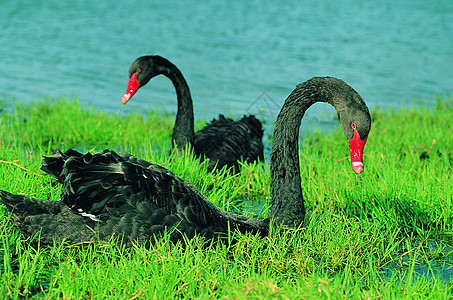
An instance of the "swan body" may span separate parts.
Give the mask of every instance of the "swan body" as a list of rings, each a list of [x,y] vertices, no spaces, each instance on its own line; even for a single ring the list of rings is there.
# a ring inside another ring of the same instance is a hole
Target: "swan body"
[[[194,133],[194,127],[193,104],[189,88],[186,81],[178,68],[168,60],[160,56],[141,56],[130,65],[128,86],[126,92],[122,98],[123,105],[127,103],[140,87],[144,86],[154,77],[161,74],[169,78],[172,82],[176,90],[178,106],[176,119],[172,137],[172,144],[181,150],[188,144],[192,145],[197,156],[209,159],[208,170],[219,169],[225,166],[234,168],[235,172],[240,168],[238,163],[241,159],[247,162],[251,162],[264,159],[262,139],[263,133],[261,122],[252,115],[243,117],[239,122],[220,115],[218,119],[214,119],[205,127]]]
[[[27,237],[40,231],[41,243],[50,244],[54,241],[64,241],[71,244],[88,241],[105,240],[112,236],[119,236],[126,245],[130,246],[134,242],[152,244],[154,238],[167,234],[174,240],[201,234],[209,238],[235,230],[242,232],[256,232],[266,236],[271,220],[277,225],[296,227],[303,225],[305,213],[301,184],[298,149],[299,128],[304,113],[309,106],[318,101],[328,102],[337,109],[339,119],[350,147],[353,170],[357,173],[363,172],[362,153],[371,125],[368,109],[359,94],[343,81],[329,77],[315,77],[297,86],[285,101],[276,121],[271,154],[272,200],[269,215],[266,219],[256,219],[224,211],[213,204],[192,185],[164,168],[128,154],[108,151],[92,155],[69,150],[64,153],[57,150],[54,154],[43,159],[42,170],[54,177],[63,185],[59,201],[32,199],[0,190],[0,201],[5,205],[15,226]]]

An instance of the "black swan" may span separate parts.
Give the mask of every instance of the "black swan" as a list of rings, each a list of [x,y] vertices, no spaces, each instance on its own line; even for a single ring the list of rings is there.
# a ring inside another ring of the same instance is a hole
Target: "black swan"
[[[209,159],[208,170],[220,169],[224,166],[234,167],[234,171],[238,171],[239,165],[238,161],[242,159],[247,162],[251,162],[264,159],[262,138],[263,132],[261,122],[252,115],[243,117],[240,121],[234,121],[219,114],[219,120],[214,119],[204,128],[194,133],[194,123],[193,104],[189,88],[180,70],[168,60],[160,56],[142,56],[135,60],[129,68],[129,79],[126,92],[122,99],[123,105],[127,103],[139,88],[147,84],[152,78],[161,74],[169,78],[172,82],[175,88],[177,96],[177,114],[172,136],[172,144],[182,150],[188,144],[192,145],[195,155]]]
[[[256,219],[224,211],[213,204],[193,186],[164,168],[128,154],[106,151],[93,155],[89,153],[84,155],[72,149],[64,153],[57,151],[52,155],[43,159],[42,170],[54,177],[63,185],[60,200],[37,200],[0,191],[0,202],[5,204],[15,226],[26,236],[31,236],[40,231],[41,243],[49,244],[56,240],[72,244],[89,241],[106,240],[112,235],[121,237],[124,243],[130,247],[134,242],[150,245],[156,237],[168,234],[171,240],[181,239],[183,235],[192,237],[197,233],[210,238],[232,230],[267,234],[271,219],[276,224],[297,227],[303,224],[305,214],[304,201],[302,195],[298,148],[299,129],[304,112],[314,103],[319,101],[331,103],[337,110],[342,129],[349,142],[353,170],[357,173],[363,172],[362,152],[371,127],[369,111],[361,96],[342,80],[329,77],[315,77],[297,86],[285,101],[276,121],[271,154],[272,201],[268,218]]]

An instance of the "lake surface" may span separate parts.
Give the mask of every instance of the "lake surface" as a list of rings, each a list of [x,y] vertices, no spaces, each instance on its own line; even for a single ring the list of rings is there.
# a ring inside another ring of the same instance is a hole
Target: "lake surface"
[[[392,1],[354,1],[350,0],[328,1],[286,1],[282,3],[267,1],[191,1],[161,1],[154,3],[150,1],[64,1],[48,0],[44,1],[0,1],[0,96],[7,105],[15,101],[27,102],[44,97],[76,96],[83,105],[92,105],[105,111],[117,111],[126,88],[128,69],[134,59],[143,55],[156,54],[166,57],[180,68],[190,86],[194,102],[195,118],[211,118],[221,112],[234,118],[248,112],[269,120],[275,119],[283,101],[296,85],[314,76],[333,76],[343,79],[359,92],[370,107],[409,106],[415,103],[435,103],[435,97],[453,94],[453,0],[429,1],[414,0]],[[173,113],[176,109],[176,96],[170,80],[160,76],[141,89],[125,108],[125,112],[152,109]],[[335,124],[333,109],[326,105],[318,104],[306,114],[307,119],[315,122],[321,114],[321,123]]]

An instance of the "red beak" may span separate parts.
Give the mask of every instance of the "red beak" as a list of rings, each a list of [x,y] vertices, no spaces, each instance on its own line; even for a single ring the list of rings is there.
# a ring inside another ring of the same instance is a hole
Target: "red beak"
[[[138,72],[135,72],[130,78],[128,82],[128,84],[126,92],[122,98],[122,103],[125,104],[128,102],[140,87],[140,84],[137,79]]]
[[[359,174],[364,170],[363,157],[363,149],[367,140],[367,138],[365,138],[362,142],[356,128],[354,128],[354,133],[353,137],[350,141],[349,143],[352,167],[355,173]]]

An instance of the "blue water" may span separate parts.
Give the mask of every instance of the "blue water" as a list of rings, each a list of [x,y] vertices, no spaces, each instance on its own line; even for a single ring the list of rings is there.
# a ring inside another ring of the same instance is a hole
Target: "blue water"
[[[179,67],[185,76],[193,94],[196,118],[210,118],[220,112],[235,117],[248,113],[258,114],[267,119],[274,119],[285,98],[297,84],[315,76],[334,76],[345,80],[359,92],[371,108],[377,106],[407,106],[416,103],[434,103],[435,96],[452,95],[453,88],[453,0],[428,1],[414,0],[392,1],[354,1],[350,0],[328,1],[223,1],[160,1],[156,4],[149,1],[64,1],[48,0],[44,1],[0,1],[0,95],[7,104],[16,101],[26,102],[45,96],[55,97],[62,96],[77,97],[83,105],[92,105],[105,111],[116,111],[126,87],[128,67],[136,57],[149,54],[159,54],[169,59]],[[125,109],[137,111],[152,109],[174,113],[176,109],[175,94],[170,81],[163,77],[154,79],[134,97]],[[321,104],[307,113],[306,119],[316,119],[319,114],[333,120],[333,110]]]

